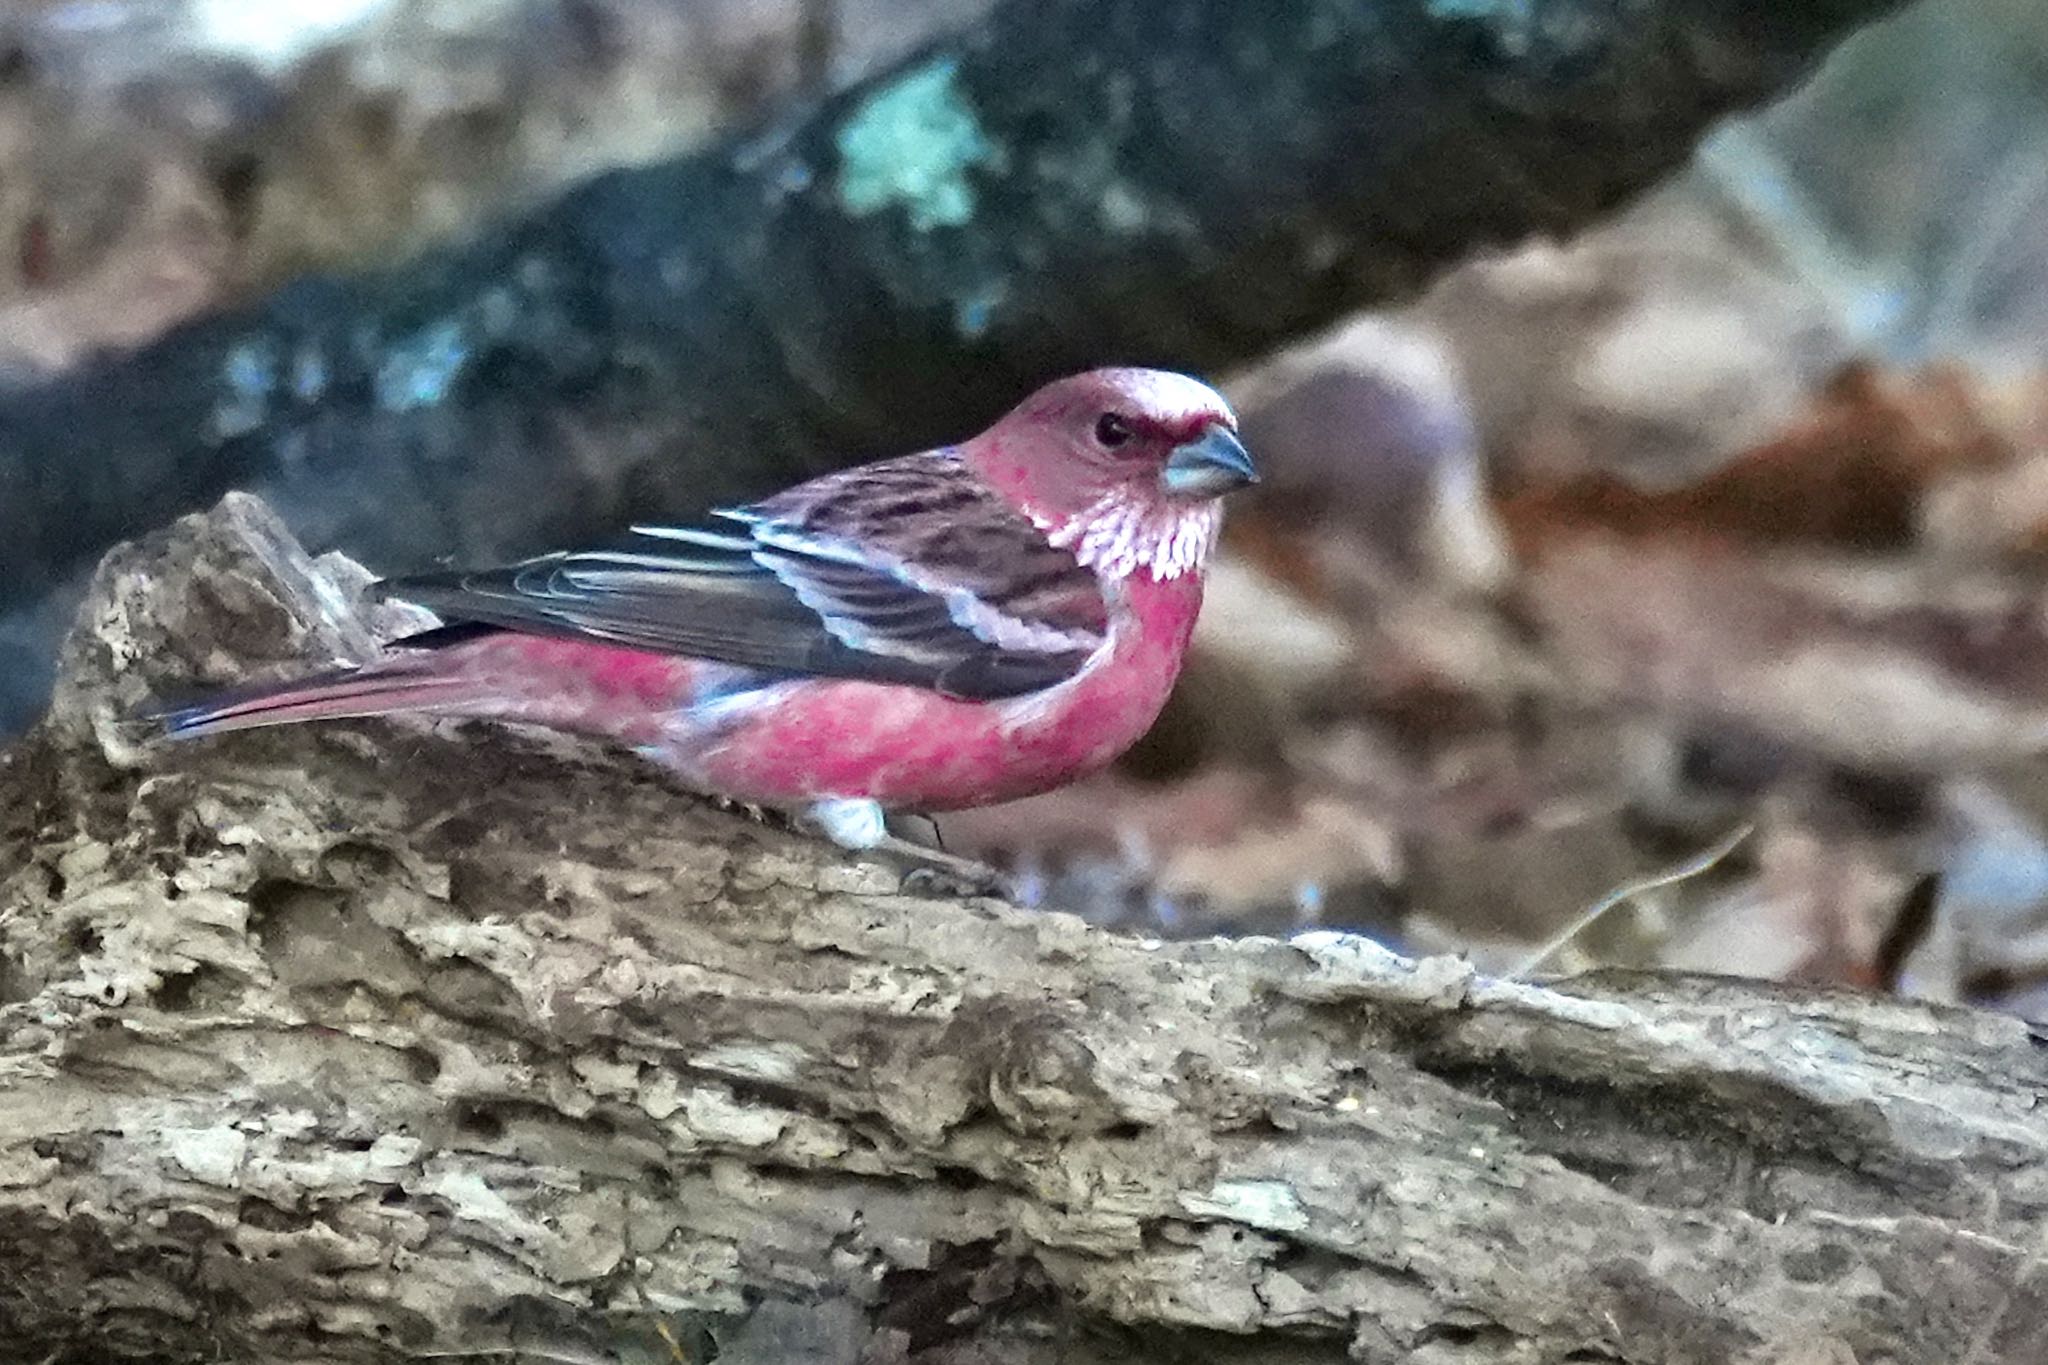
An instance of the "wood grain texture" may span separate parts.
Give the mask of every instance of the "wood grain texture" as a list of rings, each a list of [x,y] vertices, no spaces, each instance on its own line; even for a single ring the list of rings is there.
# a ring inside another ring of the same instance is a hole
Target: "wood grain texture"
[[[109,557],[69,647],[56,710],[0,768],[0,1358],[29,1361],[623,1361],[828,1361],[1621,1363],[2036,1362],[2048,1357],[2048,1049],[2017,1020],[1874,998],[1696,978],[1620,975],[1537,986],[1485,980],[1454,959],[1401,960],[1355,937],[1162,944],[1102,933],[1065,916],[904,895],[897,872],[708,807],[617,755],[503,732],[361,723],[143,751],[118,717],[145,693],[289,661],[360,653],[378,625],[351,613],[347,565],[309,561],[259,503],[240,498]]]

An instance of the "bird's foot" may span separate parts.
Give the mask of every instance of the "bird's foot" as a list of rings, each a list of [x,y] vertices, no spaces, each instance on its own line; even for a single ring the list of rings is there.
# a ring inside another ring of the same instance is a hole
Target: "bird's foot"
[[[1013,901],[1017,899],[1013,881],[1006,873],[985,863],[955,855],[908,840],[892,836],[881,848],[915,864],[904,875],[904,888],[907,892],[935,897],[967,898],[989,896]]]
[[[1009,878],[996,868],[891,834],[886,815],[879,803],[864,799],[833,799],[813,803],[806,811],[806,820],[835,844],[852,851],[885,853],[913,864],[905,877],[905,889],[927,895],[968,897],[990,895],[1013,898]]]

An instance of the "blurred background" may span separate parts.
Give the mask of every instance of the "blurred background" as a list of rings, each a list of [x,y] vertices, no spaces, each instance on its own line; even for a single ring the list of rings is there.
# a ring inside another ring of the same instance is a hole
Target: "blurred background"
[[[942,818],[946,843],[1015,869],[1032,898],[1141,934],[1282,933],[1313,925],[1361,929],[1400,949],[1466,951],[1489,970],[1511,969],[1598,904],[1615,908],[1556,949],[1547,968],[1656,964],[1899,991],[2048,1017],[2048,10],[2031,0],[1926,0],[1857,35],[1786,101],[1716,129],[1686,169],[1592,231],[1467,260],[1397,308],[1361,315],[1223,375],[1268,479],[1234,514],[1188,676],[1160,727],[1116,774],[1029,803]],[[656,163],[787,118],[984,12],[978,0],[7,0],[0,4],[0,461],[65,384],[91,408],[93,363],[307,278],[389,266],[522,213],[606,167]],[[98,545],[79,545],[82,567],[49,558],[0,616],[0,724],[15,732],[39,712],[55,646]],[[492,545],[493,504],[410,492],[377,520],[450,518]],[[230,349],[252,392],[320,390],[319,365]],[[374,376],[390,407],[426,406],[437,374],[432,347]],[[414,569],[315,509],[297,523],[382,570]],[[210,419],[231,435],[268,419],[215,404]]]

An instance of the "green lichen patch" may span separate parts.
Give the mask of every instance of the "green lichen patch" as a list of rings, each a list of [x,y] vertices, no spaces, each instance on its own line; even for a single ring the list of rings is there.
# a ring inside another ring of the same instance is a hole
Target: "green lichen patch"
[[[915,68],[871,95],[837,132],[840,201],[849,213],[863,217],[900,204],[915,230],[965,226],[975,212],[975,193],[966,173],[975,166],[1001,167],[1000,149],[990,142],[960,86],[956,62],[943,58]]]

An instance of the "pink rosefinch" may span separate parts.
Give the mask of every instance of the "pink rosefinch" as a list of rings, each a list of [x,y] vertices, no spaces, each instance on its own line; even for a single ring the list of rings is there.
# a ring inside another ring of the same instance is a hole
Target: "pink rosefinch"
[[[1227,403],[1209,387],[1182,375],[1143,369],[1101,369],[1046,385],[982,434],[960,444],[827,475],[694,528],[639,526],[619,547],[550,554],[499,569],[388,580],[378,591],[429,608],[450,624],[397,642],[387,657],[366,666],[211,700],[166,714],[169,734],[195,736],[303,720],[418,712],[533,723],[622,740],[707,792],[762,806],[805,809],[842,845],[868,848],[885,840],[885,810],[944,811],[1041,793],[1106,765],[1150,727],[1176,679],[1197,615],[1224,494],[1256,479]]]

